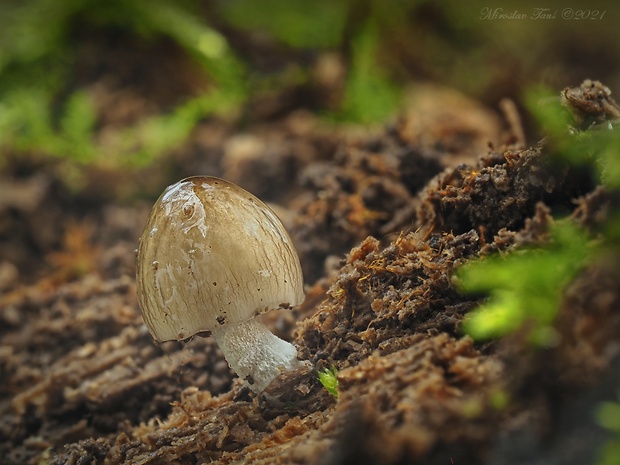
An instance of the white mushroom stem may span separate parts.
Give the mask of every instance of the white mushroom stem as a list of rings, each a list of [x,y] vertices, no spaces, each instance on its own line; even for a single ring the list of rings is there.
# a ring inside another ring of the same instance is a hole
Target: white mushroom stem
[[[243,379],[247,380],[254,393],[261,393],[281,372],[296,369],[304,364],[297,359],[297,351],[293,345],[275,336],[265,325],[259,316],[239,323],[221,325],[211,331],[231,368]]]

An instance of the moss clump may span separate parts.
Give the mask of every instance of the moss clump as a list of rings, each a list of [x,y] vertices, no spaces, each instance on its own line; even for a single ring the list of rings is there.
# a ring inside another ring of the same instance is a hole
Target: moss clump
[[[318,376],[319,380],[328,393],[332,395],[334,398],[338,398],[338,381],[337,376],[338,370],[334,367],[330,368],[326,368],[321,372],[319,372]]]

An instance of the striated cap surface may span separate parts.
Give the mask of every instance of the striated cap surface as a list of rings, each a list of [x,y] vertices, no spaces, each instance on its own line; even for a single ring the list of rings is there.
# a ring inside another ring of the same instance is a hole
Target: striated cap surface
[[[159,341],[182,339],[227,323],[237,323],[274,308],[298,305],[304,300],[303,279],[299,259],[289,235],[279,219],[269,207],[250,193],[230,182],[215,177],[197,176],[185,179],[167,188],[154,205],[139,243],[137,262],[137,292],[145,323],[155,339]]]

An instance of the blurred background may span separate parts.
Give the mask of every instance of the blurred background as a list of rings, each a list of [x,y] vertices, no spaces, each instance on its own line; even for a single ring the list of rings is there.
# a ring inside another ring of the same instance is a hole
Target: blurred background
[[[226,176],[270,201],[279,197],[278,184],[269,185],[234,173],[239,161],[260,142],[273,156],[259,168],[276,170],[281,181],[290,172],[279,167],[295,162],[277,151],[282,141],[311,140],[312,149],[301,143],[296,150],[308,159],[333,156],[339,143],[338,133],[352,130],[370,133],[391,123],[409,107],[411,93],[424,93],[429,84],[451,89],[499,113],[500,100],[511,98],[522,117],[528,143],[534,143],[539,135],[529,119],[528,93],[542,85],[556,93],[587,78],[599,80],[616,92],[620,90],[620,8],[617,2],[502,1],[346,0],[215,0],[203,1],[181,0],[3,0],[0,6],[0,281],[13,284],[20,279],[30,280],[51,269],[68,267],[77,275],[91,268],[94,254],[89,240],[106,235],[105,225],[115,225],[113,240],[133,242],[149,206],[165,186],[192,173]],[[138,216],[110,205],[145,205]],[[431,107],[451,107],[456,100],[431,98]],[[76,264],[61,251],[84,258]],[[258,138],[238,136],[248,133],[265,135]]]

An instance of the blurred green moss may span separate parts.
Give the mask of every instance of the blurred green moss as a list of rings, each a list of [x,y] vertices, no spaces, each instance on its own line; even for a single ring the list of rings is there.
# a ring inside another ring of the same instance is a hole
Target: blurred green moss
[[[604,402],[600,404],[596,412],[596,417],[600,426],[612,433],[612,437],[607,441],[599,453],[598,465],[620,465],[620,401],[616,402]],[[620,392],[618,396],[620,400]]]
[[[346,85],[343,103],[339,112],[335,115],[337,119],[365,123],[384,122],[389,116],[394,114],[398,106],[401,93],[396,85],[381,68],[376,60],[378,47],[378,32],[370,23],[353,41],[352,60]]]
[[[546,346],[555,344],[555,335],[552,325],[556,315],[564,289],[593,254],[593,246],[583,231],[567,220],[557,222],[551,227],[549,243],[543,247],[518,251],[505,255],[498,255],[467,263],[458,270],[459,285],[464,292],[488,294],[488,300],[467,316],[462,329],[475,339],[481,340],[501,337],[526,327],[529,339],[534,345]]]
[[[336,47],[342,43],[345,28],[350,8],[356,3],[352,0],[315,0],[310,2],[303,0],[265,0],[258,2],[250,0],[229,0],[220,3],[220,10],[228,22],[237,27],[247,30],[266,34],[292,47],[313,49],[318,48],[329,48]]]
[[[251,95],[250,84],[259,89],[271,89],[270,82],[286,86],[286,80],[308,81],[309,69],[299,68],[294,77],[287,69],[280,77],[267,76],[257,80],[222,33],[207,23],[206,17],[218,18],[219,27],[258,31],[294,48],[315,50],[326,49],[346,51],[350,44],[350,63],[341,107],[332,113],[332,120],[368,123],[383,121],[397,109],[399,96],[398,89],[380,63],[380,32],[400,17],[393,9],[378,1],[356,2],[352,0],[311,2],[272,0],[260,3],[241,0],[212,3],[208,14],[200,8],[205,6],[198,1],[144,0],[112,0],[104,3],[91,0],[27,0],[20,3],[2,5],[0,19],[0,144],[4,153],[24,153],[55,157],[79,165],[95,164],[113,169],[126,169],[147,166],[182,143],[199,121],[210,115],[235,114]],[[113,137],[100,141],[100,116],[94,100],[87,90],[75,85],[75,71],[78,47],[75,30],[97,30],[122,30],[145,42],[165,37],[177,44],[199,65],[209,83],[206,90],[157,115],[147,116],[116,131]],[[409,8],[418,2],[403,2]]]
[[[463,330],[477,340],[498,338],[522,329],[526,330],[531,342],[536,345],[553,345],[555,338],[553,323],[558,312],[562,295],[567,285],[581,269],[594,261],[599,254],[617,255],[620,244],[620,212],[611,211],[595,241],[568,219],[555,221],[550,230],[548,243],[538,248],[519,250],[508,254],[491,256],[465,264],[457,272],[460,288],[467,293],[488,295],[488,299],[464,321]],[[584,129],[577,128],[569,110],[563,103],[558,93],[551,92],[546,88],[538,86],[528,90],[526,98],[530,109],[546,135],[545,152],[561,166],[573,166],[590,173],[596,184],[601,184],[612,193],[620,190],[620,171],[617,160],[620,149],[620,132],[613,121]]]
[[[609,121],[584,130],[577,127],[569,109],[563,102],[558,93],[544,86],[534,86],[525,93],[525,100],[529,109],[546,136],[548,152],[569,164],[590,171],[597,182],[612,190],[620,189],[620,163],[618,163],[618,154],[620,154],[620,121]]]
[[[518,89],[521,82],[543,80],[557,87],[562,79],[569,79],[578,57],[547,56],[565,41],[578,40],[580,44],[590,44],[603,58],[612,48],[604,48],[604,40],[616,31],[610,20],[586,23],[589,28],[597,27],[595,36],[581,22],[576,29],[564,21],[488,21],[481,19],[485,2],[406,0],[387,2],[380,0],[266,0],[262,2],[247,0],[123,0],[27,0],[0,4],[0,147],[6,153],[51,155],[78,165],[98,164],[124,169],[147,166],[183,143],[199,121],[212,115],[242,115],[249,100],[291,88],[316,89],[314,64],[322,52],[337,56],[346,72],[334,104],[331,94],[327,104],[312,96],[308,105],[331,122],[383,123],[400,108],[402,89],[413,76],[454,86],[490,104]],[[201,89],[152,115],[143,117],[101,141],[102,118],[94,98],[77,80],[79,37],[101,31],[119,32],[150,45],[163,38],[176,44],[203,72]],[[503,9],[531,10],[535,5],[514,2],[505,3]],[[620,176],[615,165],[609,167],[611,180]],[[606,18],[615,17],[610,10]]]
[[[0,21],[0,144],[5,150],[53,155],[83,164],[96,162],[109,165],[132,166],[149,164],[161,154],[182,142],[197,122],[209,114],[231,110],[243,102],[246,92],[243,78],[244,66],[230,48],[224,36],[199,19],[196,2],[160,0],[146,2],[138,0],[100,2],[69,0],[28,0],[19,4],[3,5]],[[72,32],[83,23],[92,28],[116,27],[125,29],[143,40],[166,36],[185,49],[215,84],[215,88],[183,102],[166,114],[148,117],[129,127],[109,146],[102,146],[96,139],[97,114],[94,103],[84,90],[72,87],[76,48]]]

